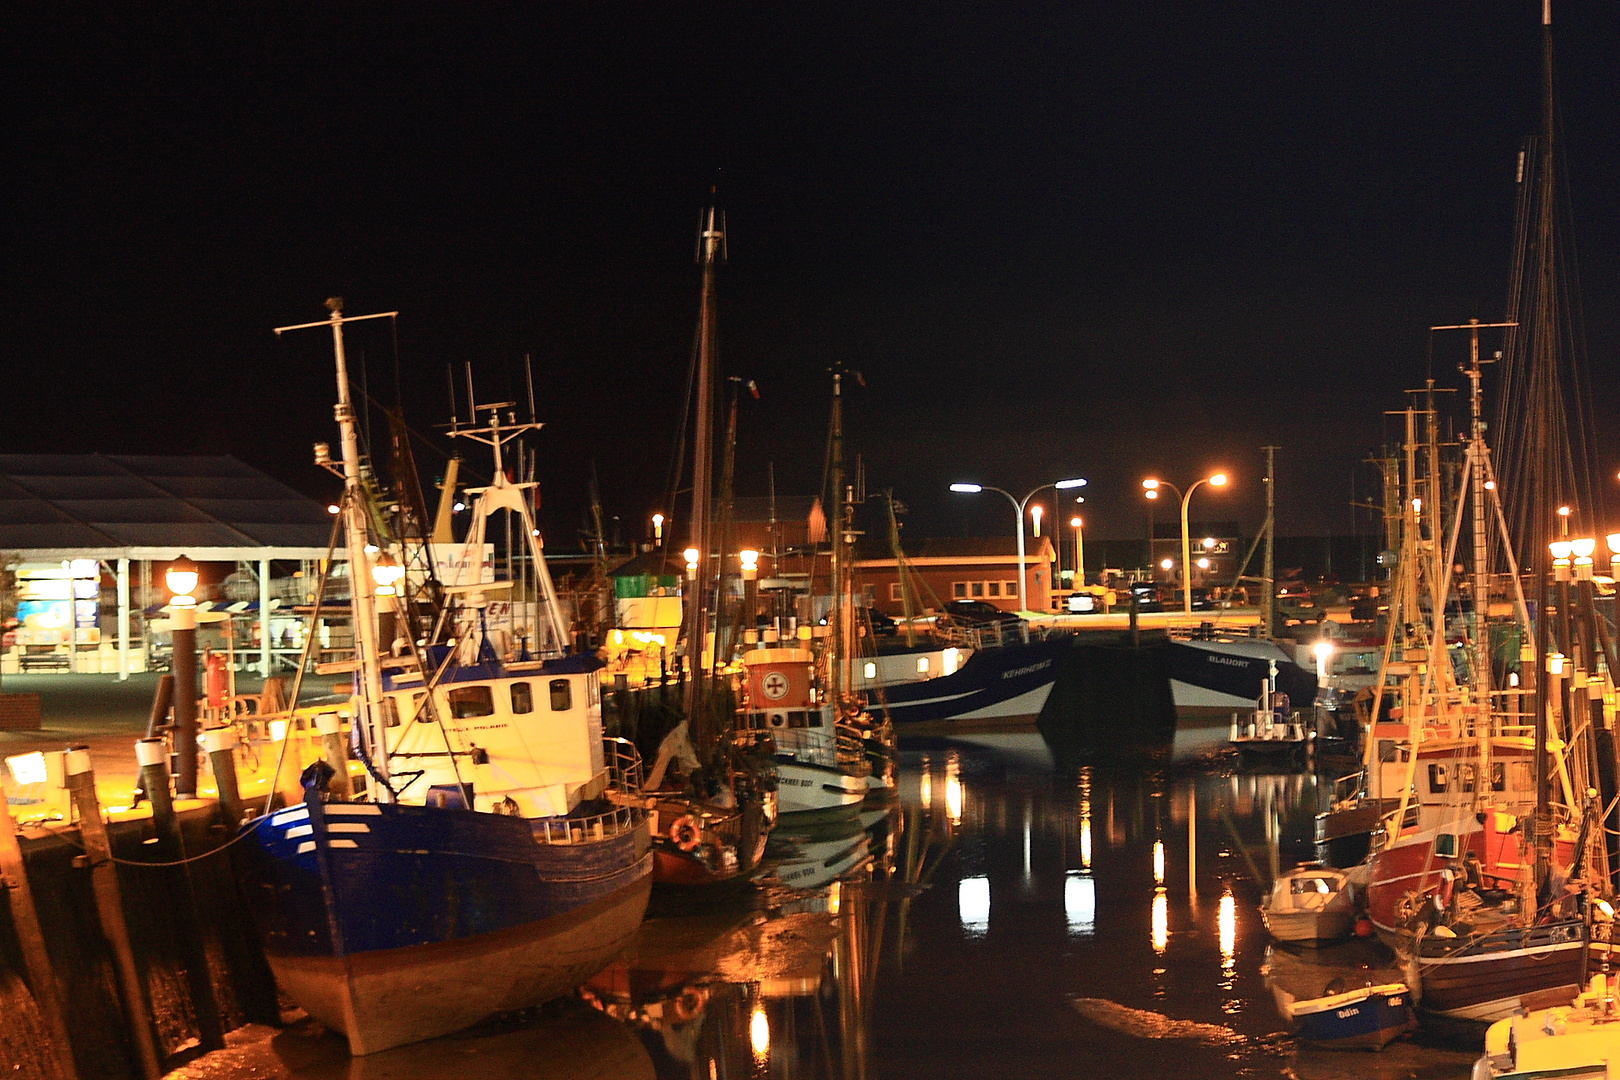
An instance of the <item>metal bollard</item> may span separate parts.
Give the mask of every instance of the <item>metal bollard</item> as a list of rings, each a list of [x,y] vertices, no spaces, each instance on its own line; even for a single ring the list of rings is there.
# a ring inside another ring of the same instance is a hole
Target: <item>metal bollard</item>
[[[348,802],[354,797],[348,768],[347,749],[342,738],[340,717],[334,712],[317,714],[316,726],[321,738],[323,759],[334,769],[335,774],[328,789],[335,798]]]
[[[233,727],[223,726],[206,729],[203,733],[202,739],[216,783],[220,813],[233,828],[241,824],[245,816],[234,761],[234,753],[237,743],[236,733]]]

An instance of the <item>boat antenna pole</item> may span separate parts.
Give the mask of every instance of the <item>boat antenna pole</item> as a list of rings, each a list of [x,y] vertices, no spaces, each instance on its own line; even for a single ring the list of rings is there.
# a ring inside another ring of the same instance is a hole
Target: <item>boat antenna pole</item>
[[[684,627],[689,674],[683,700],[692,745],[707,748],[712,740],[707,712],[706,673],[702,662],[710,623],[711,544],[713,421],[713,398],[716,344],[716,279],[718,266],[724,259],[724,217],[712,204],[701,218],[697,257],[703,269],[698,344],[690,546],[695,552],[694,564],[688,572]]]
[[[357,668],[360,673],[360,720],[380,783],[375,793],[375,801],[393,801],[383,718],[380,658],[377,648],[377,614],[370,558],[366,551],[369,532],[367,504],[360,463],[358,428],[350,389],[344,345],[343,324],[381,318],[396,319],[397,311],[344,318],[342,297],[334,297],[325,302],[331,316],[324,321],[274,328],[278,336],[286,331],[328,326],[333,336],[338,400],[333,412],[340,428],[345,495],[341,505],[344,514]]]
[[[1263,562],[1264,592],[1263,596],[1262,617],[1263,636],[1269,640],[1275,633],[1275,616],[1276,588],[1274,580],[1274,524],[1275,486],[1274,455],[1279,446],[1267,445],[1263,447],[1266,454],[1266,494],[1265,543]]]

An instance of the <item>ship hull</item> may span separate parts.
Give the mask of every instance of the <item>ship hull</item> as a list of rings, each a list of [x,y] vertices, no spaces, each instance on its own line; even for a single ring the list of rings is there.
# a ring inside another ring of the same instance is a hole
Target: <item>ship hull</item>
[[[279,984],[315,1019],[347,1036],[353,1054],[364,1055],[459,1030],[497,1012],[537,1004],[566,992],[606,965],[629,942],[644,914],[651,886],[650,837],[644,820],[605,837],[568,844],[540,844],[530,823],[520,818],[460,810],[396,805],[310,803],[249,823],[243,858],[245,884],[264,951]]]
[[[948,676],[889,686],[881,692],[867,691],[867,706],[876,713],[887,712],[899,735],[926,737],[1032,729],[1050,697],[1062,659],[1072,648],[1072,641],[1064,636],[1046,640],[976,651],[960,669]]]

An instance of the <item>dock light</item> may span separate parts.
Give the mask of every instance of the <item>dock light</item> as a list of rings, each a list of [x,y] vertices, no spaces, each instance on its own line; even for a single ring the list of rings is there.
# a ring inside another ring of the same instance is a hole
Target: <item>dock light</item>
[[[963,483],[954,483],[949,486],[951,491],[959,493],[980,493],[983,489],[982,485]]]
[[[699,552],[697,548],[686,548],[683,553],[686,561],[686,568],[689,573],[693,573],[697,570],[699,559]]]
[[[341,512],[340,506],[336,504],[329,504],[327,508],[328,513],[335,516]]]
[[[1040,538],[1040,526],[1043,513],[1043,507],[1038,504],[1031,507],[1030,511],[1033,521],[1033,534],[1036,538]]]
[[[1168,571],[1172,569],[1174,565],[1173,559],[1166,558],[1161,561],[1160,565],[1162,569]]]
[[[385,552],[374,563],[370,571],[377,587],[376,592],[379,596],[397,596],[397,584],[404,576],[405,570],[392,555]]]
[[[744,581],[756,581],[758,570],[758,562],[760,555],[759,550],[745,549],[738,552]]]
[[[194,606],[196,602],[193,595],[199,583],[199,574],[196,564],[182,555],[168,567],[165,573],[165,583],[173,596],[170,603],[180,606]]]
[[[1574,576],[1577,581],[1590,581],[1593,576],[1593,556],[1596,546],[1596,541],[1592,538],[1577,538],[1571,541],[1571,545],[1574,558]]]
[[[1571,555],[1573,546],[1570,540],[1561,540],[1549,543],[1549,549],[1553,556],[1554,581],[1559,582],[1566,582],[1570,580]]]
[[[762,1004],[757,1004],[753,1010],[750,1025],[750,1039],[755,1058],[763,1063],[769,1057],[770,1043],[770,1026]]]
[[[665,516],[660,513],[652,515],[652,522],[654,527],[655,541],[661,544],[663,536],[663,527],[665,520]]]

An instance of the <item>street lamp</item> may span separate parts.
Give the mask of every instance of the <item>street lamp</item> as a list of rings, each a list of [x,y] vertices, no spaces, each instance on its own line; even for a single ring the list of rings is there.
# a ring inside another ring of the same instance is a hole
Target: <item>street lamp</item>
[[[1085,486],[1089,482],[1083,478],[1072,478],[1038,486],[1020,500],[1007,491],[998,487],[967,483],[952,483],[949,490],[957,493],[976,494],[985,491],[992,491],[1005,495],[1014,506],[1017,524],[1017,548],[1019,571],[1019,607],[1021,611],[1028,610],[1025,568],[1025,542],[1023,522],[1026,507],[1033,496],[1051,486],[1059,490],[1068,490]]]
[[[652,517],[652,522],[654,527],[655,539],[655,546],[662,549],[663,531],[663,527],[665,519],[664,515],[660,513],[655,513]]]
[[[1085,576],[1083,556],[1083,521],[1080,516],[1071,517],[1070,525],[1075,530],[1076,572],[1075,584],[1077,588],[1085,586]]]
[[[199,572],[195,563],[182,554],[165,571],[165,582],[170,591],[171,669],[173,680],[174,742],[177,754],[176,795],[181,798],[194,798],[197,792],[198,752],[196,653],[197,610],[194,593],[199,583]]]
[[[1230,478],[1224,473],[1216,473],[1210,476],[1196,480],[1183,493],[1176,485],[1153,478],[1144,479],[1142,483],[1147,499],[1157,499],[1160,487],[1165,487],[1175,491],[1181,500],[1181,530],[1182,572],[1185,616],[1190,620],[1192,616],[1191,581],[1190,571],[1192,567],[1189,518],[1190,498],[1200,485],[1207,483],[1213,487],[1224,487]]]

